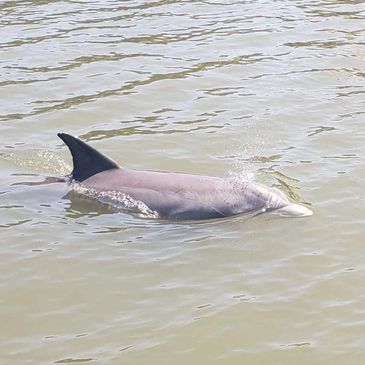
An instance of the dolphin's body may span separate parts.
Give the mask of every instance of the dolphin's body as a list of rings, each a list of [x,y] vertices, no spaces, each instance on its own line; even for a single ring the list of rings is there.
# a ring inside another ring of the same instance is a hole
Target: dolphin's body
[[[284,216],[307,216],[313,213],[307,208],[297,204],[291,203],[281,191],[257,183],[241,181],[236,179],[213,177],[170,172],[142,171],[119,167],[116,163],[100,153],[82,141],[68,134],[60,133],[58,135],[69,148],[73,158],[74,168],[70,177],[75,181],[80,183],[85,187],[99,193],[122,193],[136,201],[142,202],[151,210],[157,213],[160,218],[173,219],[199,219],[220,218],[245,213],[258,213],[274,211]]]

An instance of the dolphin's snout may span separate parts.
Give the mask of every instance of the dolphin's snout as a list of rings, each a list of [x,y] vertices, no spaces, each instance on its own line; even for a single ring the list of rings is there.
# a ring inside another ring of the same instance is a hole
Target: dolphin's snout
[[[304,217],[313,215],[313,211],[312,211],[306,207],[298,204],[291,203],[283,207],[276,210],[275,212],[283,216],[292,217]]]

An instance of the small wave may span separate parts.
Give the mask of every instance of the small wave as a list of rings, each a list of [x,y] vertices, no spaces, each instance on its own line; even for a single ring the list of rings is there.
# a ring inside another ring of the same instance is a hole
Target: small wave
[[[158,213],[149,208],[146,204],[141,201],[134,199],[128,195],[118,191],[98,191],[95,189],[86,186],[80,183],[73,181],[71,184],[72,189],[76,192],[91,198],[96,199],[102,203],[127,212],[130,213],[136,214],[140,217],[149,218],[159,218]]]

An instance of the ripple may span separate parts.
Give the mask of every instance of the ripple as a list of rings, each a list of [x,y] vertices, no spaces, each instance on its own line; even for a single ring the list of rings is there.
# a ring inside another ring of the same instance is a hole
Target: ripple
[[[26,224],[33,221],[31,220],[33,219],[23,219],[25,220],[20,220],[15,222],[3,224],[0,224],[0,228],[9,228],[22,225]]]
[[[103,363],[160,364],[175,358],[184,363],[267,363],[268,359],[281,363],[304,362],[309,353],[313,363],[361,363],[364,321],[363,258],[364,217],[363,168],[364,25],[363,2],[359,1],[207,1],[163,0],[122,2],[117,0],[73,1],[20,1],[1,2],[1,117],[1,218],[2,244],[0,308],[5,320],[0,335],[4,362],[20,363],[27,359],[37,363],[99,362]],[[101,197],[111,204],[99,204],[82,194],[64,195],[68,184],[55,184],[43,175],[65,175],[72,169],[54,152],[59,143],[54,137],[59,130],[66,130],[87,140],[99,140],[113,155],[122,154],[127,164],[154,166],[214,175],[217,171],[242,177],[275,184],[297,201],[311,200],[317,207],[315,219],[296,221],[263,216],[254,218],[234,217],[213,222],[170,222],[140,218],[117,211],[118,204],[132,204],[138,215],[138,203],[116,195]]]
[[[87,103],[93,102],[100,99],[106,98],[120,94],[125,95],[136,89],[140,88],[141,86],[148,85],[164,80],[184,79],[194,74],[198,74],[200,73],[234,64],[239,64],[243,62],[257,62],[262,59],[255,54],[251,55],[238,56],[231,59],[204,62],[191,65],[187,70],[182,70],[174,72],[169,72],[162,74],[155,74],[143,80],[137,80],[127,83],[120,87],[113,89],[109,89],[92,93],[88,95],[80,95],[67,98],[63,100],[47,101],[47,106],[35,108],[30,113],[13,113],[4,115],[0,115],[0,120],[4,121],[18,119],[23,119],[32,116],[47,113],[51,111],[67,109]]]
[[[53,362],[56,364],[62,364],[79,363],[83,363],[93,361],[97,359],[89,358],[66,358]]]

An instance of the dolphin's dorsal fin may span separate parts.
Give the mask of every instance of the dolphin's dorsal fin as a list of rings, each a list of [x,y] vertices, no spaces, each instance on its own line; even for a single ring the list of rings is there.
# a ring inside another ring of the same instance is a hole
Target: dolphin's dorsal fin
[[[79,139],[72,136],[68,134],[62,133],[58,133],[58,137],[67,145],[72,155],[73,159],[73,170],[71,176],[74,180],[81,182],[94,175],[103,171],[120,168],[114,161],[113,161],[88,145],[84,142]]]

